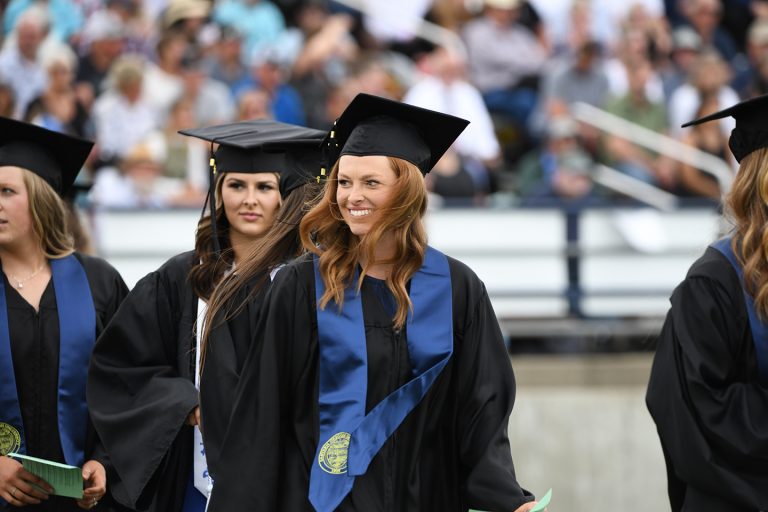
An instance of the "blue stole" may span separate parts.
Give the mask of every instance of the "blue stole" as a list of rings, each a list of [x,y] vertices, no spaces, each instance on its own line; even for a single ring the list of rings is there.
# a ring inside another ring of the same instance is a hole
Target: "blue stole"
[[[730,236],[714,242],[711,246],[723,254],[732,265],[736,272],[742,285],[742,289],[748,314],[749,320],[758,366],[759,380],[762,386],[768,387],[768,325],[762,321],[757,313],[753,299],[747,291],[744,281],[743,270],[732,249]]]
[[[63,453],[67,465],[83,466],[88,417],[85,390],[88,367],[92,350],[96,337],[96,314],[88,280],[83,267],[73,254],[64,258],[50,260],[52,277],[56,299],[60,331],[58,391],[58,425]],[[0,446],[11,444],[9,452],[26,453],[23,423],[18,397],[11,351],[7,305],[4,282],[0,279]]]
[[[410,298],[414,307],[407,317],[407,343],[413,371],[413,378],[381,401],[366,416],[367,376],[367,350],[361,293],[357,293],[354,283],[345,290],[342,309],[333,300],[323,309],[317,308],[319,355],[319,443],[310,476],[309,500],[318,512],[329,512],[335,510],[352,488],[356,476],[364,474],[373,458],[406,417],[424,397],[451,357],[453,348],[452,311],[452,293],[449,264],[446,256],[428,246],[422,267],[413,276],[410,283]],[[325,291],[316,256],[314,261],[316,298],[318,304]],[[353,283],[357,282],[357,271]]]

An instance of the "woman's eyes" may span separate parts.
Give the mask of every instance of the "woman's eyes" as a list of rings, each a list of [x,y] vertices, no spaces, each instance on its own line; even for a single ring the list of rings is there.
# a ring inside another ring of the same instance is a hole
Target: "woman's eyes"
[[[235,189],[239,189],[237,190],[244,188],[244,186],[242,183],[238,182],[229,182],[227,186],[230,188]]]
[[[265,191],[269,191],[274,190],[277,188],[274,184],[268,183],[264,183],[259,185],[259,190]]]
[[[13,188],[6,187],[2,187],[4,188],[0,189],[0,193],[4,194],[5,195],[10,195],[15,193],[15,190],[11,189]]]
[[[366,186],[373,187],[381,184],[379,181],[374,179],[369,179],[364,182]],[[338,183],[340,187],[347,187],[351,186],[351,181],[346,179],[340,179],[339,178]]]

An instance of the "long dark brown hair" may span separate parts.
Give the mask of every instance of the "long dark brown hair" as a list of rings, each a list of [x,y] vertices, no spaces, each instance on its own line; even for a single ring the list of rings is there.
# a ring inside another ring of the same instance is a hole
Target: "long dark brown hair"
[[[209,299],[204,323],[205,327],[201,345],[201,365],[204,360],[205,352],[211,330],[217,325],[238,314],[247,303],[252,298],[269,282],[271,270],[297,257],[303,252],[299,234],[299,225],[303,216],[318,199],[321,192],[321,186],[314,182],[310,182],[291,191],[283,201],[272,226],[253,248],[234,273],[227,275],[214,290]],[[245,286],[251,286],[246,299],[241,301],[234,301]]]
[[[217,237],[221,251],[217,253],[214,248],[212,223],[210,214],[203,216],[198,223],[195,240],[195,246],[194,253],[195,261],[188,277],[194,292],[197,296],[207,301],[211,295],[216,285],[222,278],[227,270],[232,266],[234,259],[234,254],[229,241],[229,225],[221,198],[222,189],[225,173],[220,173],[215,186],[215,202]]]
[[[726,205],[735,224],[735,231],[732,240],[732,248],[743,268],[744,279],[747,290],[753,298],[760,317],[764,319],[768,318],[768,148],[761,148],[750,153],[742,159],[731,190],[726,199]]]
[[[423,176],[415,165],[399,158],[387,157],[389,164],[396,176],[389,202],[380,208],[382,220],[362,237],[354,236],[344,221],[336,199],[338,184],[338,161],[332,169],[324,195],[317,205],[302,219],[300,233],[304,249],[319,255],[319,268],[326,290],[317,307],[325,308],[332,299],[341,307],[345,288],[351,285],[357,263],[364,262],[357,285],[358,291],[369,268],[375,264],[393,265],[392,271],[386,279],[386,284],[395,297],[398,307],[392,323],[398,328],[402,327],[412,306],[406,287],[408,281],[422,265],[427,245],[427,236],[422,220],[427,204],[427,195]],[[375,254],[376,245],[386,233],[391,233],[395,241],[395,252],[387,261],[376,261]]]

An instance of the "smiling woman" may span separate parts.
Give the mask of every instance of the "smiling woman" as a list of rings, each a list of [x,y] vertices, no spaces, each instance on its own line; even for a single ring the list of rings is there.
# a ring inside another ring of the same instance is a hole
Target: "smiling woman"
[[[466,126],[466,120],[361,93],[336,122],[326,141],[332,167],[323,196],[300,223],[301,241],[310,254],[285,267],[276,277],[255,331],[261,345],[251,347],[239,381],[231,423],[220,459],[227,461],[217,475],[208,511],[275,510],[286,512],[465,510],[469,507],[491,511],[532,509],[534,498],[517,484],[506,432],[515,392],[514,379],[499,328],[483,285],[468,267],[428,246],[422,219],[428,200],[423,178]],[[242,475],[259,475],[243,486]]]

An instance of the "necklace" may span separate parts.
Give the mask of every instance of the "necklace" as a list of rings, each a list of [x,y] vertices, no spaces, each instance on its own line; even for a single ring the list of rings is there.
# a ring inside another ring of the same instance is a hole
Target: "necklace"
[[[8,275],[12,280],[16,282],[16,286],[19,290],[23,288],[23,284],[35,277],[45,266],[45,262],[43,262],[34,272],[25,278],[20,280],[12,275]]]

